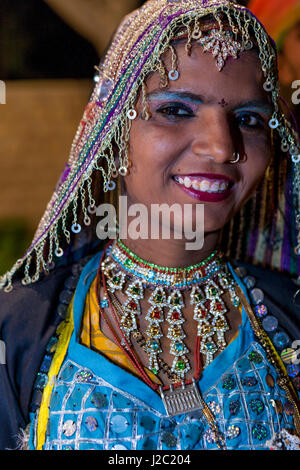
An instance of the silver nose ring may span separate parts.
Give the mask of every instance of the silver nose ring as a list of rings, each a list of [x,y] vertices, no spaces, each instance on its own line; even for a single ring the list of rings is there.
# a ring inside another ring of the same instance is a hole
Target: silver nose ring
[[[240,156],[239,152],[235,152],[234,151],[233,156],[236,159],[232,160],[229,160],[229,163],[234,164],[239,162],[240,160]]]

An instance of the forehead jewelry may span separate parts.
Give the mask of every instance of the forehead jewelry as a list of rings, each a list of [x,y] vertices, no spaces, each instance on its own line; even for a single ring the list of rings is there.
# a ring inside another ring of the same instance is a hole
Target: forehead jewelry
[[[219,71],[222,70],[228,57],[232,57],[236,59],[239,53],[242,49],[242,44],[234,40],[229,31],[223,31],[212,29],[205,37],[200,37],[199,42],[203,47],[203,52],[210,52],[216,60],[216,65]]]

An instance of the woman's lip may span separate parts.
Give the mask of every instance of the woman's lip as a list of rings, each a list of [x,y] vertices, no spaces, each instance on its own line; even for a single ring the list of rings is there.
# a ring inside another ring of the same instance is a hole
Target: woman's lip
[[[221,202],[227,199],[232,193],[234,185],[230,188],[220,193],[210,193],[196,190],[191,187],[192,188],[187,188],[174,180],[177,185],[178,186],[186,193],[193,198],[203,202]]]
[[[233,179],[225,175],[220,174],[208,173],[193,173],[189,174],[184,174],[176,175],[174,176],[183,178],[188,177],[193,178],[201,177],[213,180],[220,180],[227,181],[231,183],[235,183],[236,181]]]

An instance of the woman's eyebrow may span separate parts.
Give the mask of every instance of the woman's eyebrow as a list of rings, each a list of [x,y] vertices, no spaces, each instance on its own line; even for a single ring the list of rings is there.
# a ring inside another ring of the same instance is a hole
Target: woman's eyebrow
[[[147,94],[148,101],[159,100],[174,99],[178,99],[187,101],[199,104],[203,103],[203,98],[200,96],[196,94],[189,92],[177,92],[167,91],[155,90]]]
[[[195,94],[191,92],[181,91],[167,91],[155,90],[148,93],[147,97],[149,101],[158,100],[174,99],[178,99],[188,101],[197,104],[202,104],[206,101],[203,96]],[[237,112],[237,110],[250,109],[248,108],[259,110],[268,114],[271,114],[273,110],[272,105],[268,101],[262,100],[248,100],[250,101],[241,102],[237,103],[234,108]]]
[[[258,110],[267,114],[272,114],[273,110],[273,106],[267,101],[263,100],[249,100],[251,101],[242,102],[238,103],[234,108],[235,111],[238,111],[246,109],[253,109]]]

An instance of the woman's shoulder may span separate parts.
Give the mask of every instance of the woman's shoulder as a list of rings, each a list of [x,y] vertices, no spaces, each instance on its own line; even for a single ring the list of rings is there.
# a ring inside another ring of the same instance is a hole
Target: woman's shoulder
[[[262,302],[268,306],[270,311],[279,321],[283,328],[286,328],[295,339],[300,339],[300,285],[295,281],[298,281],[285,272],[281,272],[257,265],[241,262],[236,260],[232,263],[237,273],[247,287],[250,295],[255,288],[254,294],[263,299]]]
[[[24,286],[19,279],[14,283],[12,291],[8,293],[0,290],[0,332],[8,325],[15,327],[30,324],[35,324],[34,330],[37,331],[39,324],[48,323],[56,313],[63,318],[64,305],[68,306],[75,290],[80,274],[85,265],[94,257],[89,255],[55,268],[47,275],[43,275],[37,282]]]
[[[8,293],[0,290],[0,322],[2,334],[4,328],[9,325],[15,328],[21,327],[25,329],[28,322],[33,323],[37,327],[40,322],[46,321],[51,313],[53,306],[57,304],[59,294],[63,287],[64,283],[70,272],[70,267],[64,267],[53,271],[48,275],[43,277],[38,281],[30,285],[24,286],[19,280],[14,283],[12,291]]]

